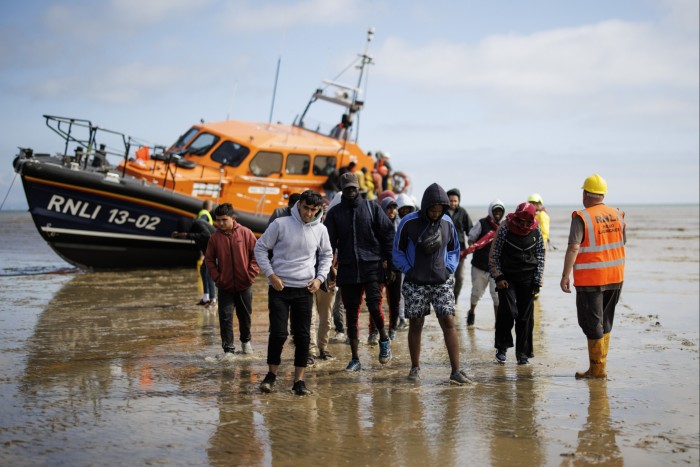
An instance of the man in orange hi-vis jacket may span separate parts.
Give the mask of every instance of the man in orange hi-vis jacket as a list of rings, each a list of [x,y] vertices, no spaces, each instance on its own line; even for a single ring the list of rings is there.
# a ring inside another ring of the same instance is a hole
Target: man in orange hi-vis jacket
[[[615,308],[620,296],[624,278],[626,232],[623,211],[603,204],[604,197],[607,192],[607,183],[600,175],[595,174],[585,179],[583,186],[583,204],[585,209],[572,213],[572,221],[560,287],[566,294],[571,292],[570,275],[573,270],[578,322],[588,340],[588,349],[590,364],[588,371],[575,373],[576,378],[607,378],[606,361],[609,347],[610,335],[613,324]]]

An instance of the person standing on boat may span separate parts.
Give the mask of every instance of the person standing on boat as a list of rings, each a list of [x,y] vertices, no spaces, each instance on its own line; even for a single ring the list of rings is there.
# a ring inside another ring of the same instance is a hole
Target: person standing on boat
[[[489,273],[489,253],[494,236],[505,213],[504,203],[497,199],[490,203],[488,210],[488,216],[479,220],[468,233],[467,241],[469,245],[467,249],[462,249],[461,256],[473,252],[471,264],[471,283],[472,281],[470,308],[467,317],[467,327],[475,326],[475,308],[488,286],[493,302],[495,320],[498,309],[499,300],[494,279]]]
[[[256,239],[252,231],[236,222],[233,206],[228,202],[218,205],[214,212],[217,230],[211,237],[205,255],[205,261],[208,271],[218,288],[219,300],[218,308],[221,338],[225,358],[233,354],[235,350],[233,339],[233,314],[234,308],[238,319],[243,354],[253,353],[251,342],[252,296],[252,286],[259,271],[259,267],[254,254]]]
[[[460,248],[465,248],[467,244],[466,241],[466,234],[470,231],[473,226],[472,221],[468,213],[464,208],[460,206],[461,196],[459,189],[454,188],[447,191],[450,206],[448,210],[448,214],[451,218],[457,232],[458,239],[460,244]],[[465,258],[461,256],[455,274],[455,285],[454,290],[455,304],[457,304],[464,280],[464,268]]]
[[[607,378],[606,364],[611,332],[613,325],[615,309],[621,293],[624,277],[626,233],[626,225],[624,221],[624,212],[616,208],[606,206],[603,202],[608,190],[606,181],[597,173],[585,179],[583,186],[583,210],[573,212],[568,243],[560,285],[563,292],[571,293],[570,276],[573,270],[578,323],[588,340],[589,367],[587,371],[575,373],[575,378]]]
[[[333,256],[327,231],[321,221],[323,215],[321,194],[308,190],[302,193],[290,216],[277,218],[265,231],[255,246],[255,254],[262,272],[269,280],[268,301],[270,323],[267,356],[268,372],[260,386],[261,392],[271,392],[275,384],[283,347],[288,335],[288,322],[290,322],[295,343],[293,392],[298,395],[312,394],[305,386],[304,376],[309,354],[310,330],[314,295],[326,280],[331,267]],[[269,252],[273,253],[270,260]]]
[[[497,230],[489,254],[489,267],[499,295],[499,304],[496,319],[495,340],[496,358],[499,363],[505,363],[507,349],[513,346],[512,330],[515,326],[516,341],[515,346],[518,365],[528,364],[529,353],[531,349],[529,326],[534,308],[534,297],[542,286],[545,258],[544,242],[535,217],[536,209],[530,202],[520,203],[515,212],[507,215],[506,220]]]
[[[402,290],[405,301],[405,314],[409,321],[408,342],[411,361],[411,367],[408,378],[415,381],[420,380],[420,366],[421,340],[425,317],[430,314],[431,304],[442,329],[451,367],[450,382],[459,385],[470,383],[464,371],[460,369],[459,342],[455,326],[454,279],[453,274],[459,262],[459,244],[456,230],[447,212],[449,205],[449,200],[445,191],[439,184],[433,183],[425,190],[421,202],[421,209],[402,218],[393,243],[393,264],[405,274]]]
[[[347,331],[352,353],[352,358],[345,371],[359,371],[361,367],[358,353],[359,335],[359,315],[363,292],[367,307],[380,335],[379,362],[385,365],[391,358],[390,342],[385,326],[385,322],[381,307],[382,294],[379,284],[385,278],[385,269],[390,265],[392,241],[394,236],[394,226],[376,202],[362,199],[359,195],[359,184],[355,174],[349,172],[342,175],[341,181],[342,197],[340,203],[330,208],[325,221],[332,247],[337,253],[338,274],[337,279],[346,313]]]

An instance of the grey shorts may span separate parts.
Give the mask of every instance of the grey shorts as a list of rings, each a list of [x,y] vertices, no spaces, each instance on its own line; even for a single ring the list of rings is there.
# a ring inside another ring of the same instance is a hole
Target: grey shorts
[[[404,311],[406,319],[414,319],[423,317],[429,315],[431,304],[435,311],[436,317],[449,316],[454,316],[455,312],[454,284],[455,280],[452,275],[445,283],[432,285],[420,285],[404,281],[402,288],[402,294],[404,299],[405,307]]]

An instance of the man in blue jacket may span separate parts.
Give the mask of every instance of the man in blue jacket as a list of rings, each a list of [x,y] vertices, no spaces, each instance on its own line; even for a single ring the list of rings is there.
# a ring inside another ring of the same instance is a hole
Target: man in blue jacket
[[[455,325],[454,273],[459,261],[460,246],[455,228],[447,212],[450,202],[444,189],[436,183],[432,183],[425,191],[422,198],[420,210],[409,214],[402,219],[394,240],[392,257],[394,265],[404,273],[404,281],[402,291],[405,301],[405,314],[409,321],[408,343],[412,366],[408,378],[412,380],[420,380],[420,365],[421,337],[425,316],[429,314],[432,304],[442,330],[451,365],[450,383],[461,385],[470,382],[464,371],[459,369],[459,343]]]

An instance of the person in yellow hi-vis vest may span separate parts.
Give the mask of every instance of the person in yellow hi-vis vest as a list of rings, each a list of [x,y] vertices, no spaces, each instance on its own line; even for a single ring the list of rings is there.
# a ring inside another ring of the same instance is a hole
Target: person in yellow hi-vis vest
[[[573,270],[578,322],[588,340],[588,349],[590,365],[587,371],[575,373],[576,378],[607,378],[606,365],[615,308],[621,294],[624,278],[626,232],[623,211],[603,204],[604,197],[607,192],[607,182],[597,173],[585,179],[583,186],[583,204],[585,209],[573,212],[570,232],[560,286],[563,292],[571,293],[570,275]]]
[[[534,205],[536,209],[536,218],[538,221],[543,240],[545,244],[545,248],[548,249],[549,247],[550,229],[550,218],[544,207],[543,202],[541,195],[537,193],[533,193],[527,200]]]

